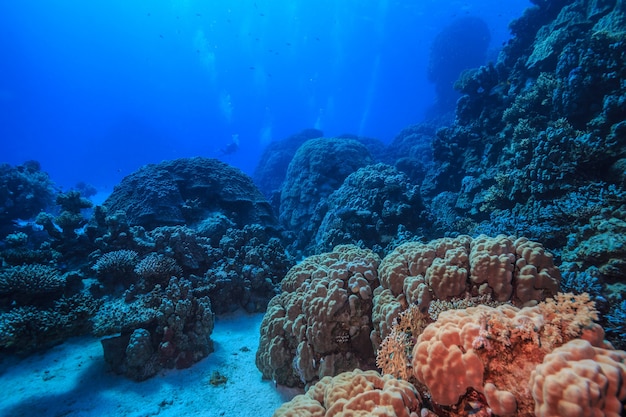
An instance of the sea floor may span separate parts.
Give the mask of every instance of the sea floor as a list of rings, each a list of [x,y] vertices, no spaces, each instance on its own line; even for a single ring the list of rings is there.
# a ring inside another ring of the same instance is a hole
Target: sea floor
[[[276,408],[300,392],[275,386],[272,381],[263,381],[255,365],[255,353],[258,346],[259,328],[263,315],[235,314],[218,318],[212,335],[215,351],[202,361],[185,370],[168,370],[144,382],[131,381],[108,370],[99,339],[86,337],[72,339],[43,353],[24,358],[6,357],[0,361],[0,417],[120,416],[131,417],[160,416],[164,417],[183,416],[239,416],[270,417]],[[226,384],[215,386],[209,383],[215,370],[227,378]]]

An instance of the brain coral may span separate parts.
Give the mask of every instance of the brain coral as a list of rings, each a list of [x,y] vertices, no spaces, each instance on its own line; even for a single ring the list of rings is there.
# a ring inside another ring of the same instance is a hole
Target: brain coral
[[[626,352],[594,347],[587,340],[575,339],[556,349],[545,357],[542,363],[532,372],[530,382],[533,397],[535,401],[535,416],[540,417],[577,416],[598,416],[617,417],[622,415],[626,396]]]
[[[554,299],[550,299],[535,306],[519,309],[510,305],[503,305],[496,308],[481,306],[443,312],[435,322],[427,326],[418,339],[414,349],[412,363],[414,375],[420,383],[426,386],[434,403],[443,406],[454,406],[470,389],[482,393],[488,406],[499,416],[532,416],[534,405],[528,383],[531,373],[549,352],[572,339],[583,338],[596,346],[604,347],[602,328],[593,322],[598,316],[587,295],[560,294]]]
[[[301,249],[305,248],[315,233],[321,219],[312,218],[317,205],[322,202],[335,190],[340,187],[346,177],[359,168],[373,163],[368,149],[355,139],[319,138],[309,140],[300,147],[289,165],[281,193],[279,222],[287,229],[297,234],[297,241],[293,244],[296,248]]]
[[[375,329],[372,335],[372,341],[376,347],[388,333],[394,318],[411,304],[416,304],[426,312],[432,300],[451,300],[457,298],[488,296],[495,301],[509,301],[518,306],[531,305],[557,292],[560,279],[560,271],[554,266],[552,256],[540,244],[526,239],[500,235],[494,238],[483,235],[473,238],[463,235],[456,238],[443,238],[426,243],[408,242],[399,246],[382,260],[379,270],[381,286],[375,291],[373,321]]]
[[[326,376],[309,389],[306,394],[297,396],[289,402],[282,405],[272,416],[277,417],[311,417],[354,416],[405,417],[416,416],[421,407],[421,398],[413,385],[405,381],[396,379],[388,375],[382,376],[374,371],[363,371],[357,369],[350,372],[345,372],[333,377]]]
[[[373,367],[374,355],[369,339],[371,328],[372,291],[378,284],[377,270],[380,258],[372,252],[349,245],[339,246],[332,252],[309,257],[289,271],[281,283],[283,292],[271,300],[261,326],[261,336],[256,362],[264,377],[289,386],[304,385],[324,377],[359,367]]]
[[[224,214],[240,227],[246,224],[257,223],[274,227],[276,223],[271,207],[249,177],[237,169],[229,166],[215,159],[197,157],[180,159],[147,165],[123,179],[103,204],[110,214],[120,210],[125,212],[127,223],[132,226],[138,225],[150,230],[158,226],[186,224],[190,225],[199,223],[216,213]]]

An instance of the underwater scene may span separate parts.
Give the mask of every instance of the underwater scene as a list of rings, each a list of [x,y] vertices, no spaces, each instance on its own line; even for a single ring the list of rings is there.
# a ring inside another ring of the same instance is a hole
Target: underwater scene
[[[201,416],[286,417],[623,416],[626,404],[626,2],[621,0],[332,0],[110,1],[34,0],[0,3],[0,140],[0,416]]]

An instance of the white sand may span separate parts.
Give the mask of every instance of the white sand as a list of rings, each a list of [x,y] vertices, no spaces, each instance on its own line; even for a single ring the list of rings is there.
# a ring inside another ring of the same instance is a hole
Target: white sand
[[[278,406],[298,393],[294,390],[276,388],[272,382],[261,380],[261,375],[254,364],[259,336],[259,328],[263,314],[250,315],[236,314],[217,319],[212,338],[215,344],[215,351],[202,361],[185,370],[168,370],[144,382],[135,382],[114,374],[107,369],[99,339],[89,338],[76,338],[42,353],[24,359],[4,358],[0,364],[0,417],[50,416],[125,416],[132,417],[157,416],[242,416],[269,417]],[[213,387],[209,382],[212,372],[217,370],[228,378],[227,384]]]

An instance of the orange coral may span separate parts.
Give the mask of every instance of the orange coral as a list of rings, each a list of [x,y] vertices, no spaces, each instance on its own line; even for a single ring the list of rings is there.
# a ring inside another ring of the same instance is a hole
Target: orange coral
[[[530,383],[535,404],[535,416],[540,417],[579,416],[596,416],[617,417],[622,415],[626,398],[626,352],[593,347],[587,340],[577,339],[567,343],[545,356],[543,363],[532,372]]]
[[[528,386],[530,374],[543,359],[545,355],[561,344],[575,338],[585,337],[597,346],[602,344],[603,334],[600,327],[592,321],[598,317],[593,304],[586,295],[561,294],[555,298],[531,307],[520,309],[510,305],[503,305],[497,308],[484,306],[472,307],[462,310],[451,310],[441,313],[437,321],[429,325],[419,337],[414,349],[412,363],[414,375],[420,383],[425,385],[434,403],[444,406],[455,405],[472,389],[484,394],[489,406],[500,416],[531,416],[534,405]]]

